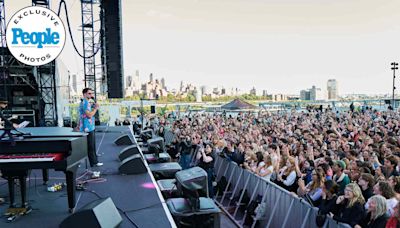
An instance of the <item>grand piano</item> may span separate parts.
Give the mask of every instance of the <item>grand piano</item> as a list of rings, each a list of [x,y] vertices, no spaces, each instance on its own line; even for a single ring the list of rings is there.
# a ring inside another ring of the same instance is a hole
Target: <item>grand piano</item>
[[[76,172],[78,167],[82,160],[86,158],[87,154],[87,134],[78,132],[73,132],[71,128],[47,127],[39,127],[35,128],[26,128],[19,130],[26,134],[24,136],[14,138],[14,143],[9,140],[0,140],[0,169],[3,175],[8,181],[8,185],[10,197],[10,209],[16,208],[14,193],[14,180],[18,178],[20,182],[22,203],[21,208],[29,207],[26,201],[26,180],[29,170],[36,169],[43,169],[43,181],[46,183],[48,179],[47,169],[53,169],[57,171],[63,171],[66,176],[66,180],[68,199],[68,204],[69,212],[73,212],[76,204],[75,192],[76,178]],[[0,129],[0,136],[2,132]]]

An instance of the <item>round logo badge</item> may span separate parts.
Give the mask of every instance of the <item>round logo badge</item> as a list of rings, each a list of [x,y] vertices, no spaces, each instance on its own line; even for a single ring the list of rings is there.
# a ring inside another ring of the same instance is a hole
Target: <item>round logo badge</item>
[[[22,9],[12,16],[8,24],[6,32],[6,37],[7,45],[12,55],[19,61],[27,65],[38,66],[46,64],[54,60],[61,52],[64,46],[66,37],[64,25],[59,17],[51,10],[43,7],[31,6]]]

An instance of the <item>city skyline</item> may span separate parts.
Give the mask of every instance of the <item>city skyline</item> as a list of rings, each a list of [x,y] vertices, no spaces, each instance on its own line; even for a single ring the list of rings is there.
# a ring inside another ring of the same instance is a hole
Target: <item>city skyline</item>
[[[181,80],[187,81],[197,85],[223,85],[227,88],[239,88],[244,91],[250,91],[254,85],[257,90],[266,90],[272,93],[297,94],[301,90],[312,86],[325,87],[327,79],[334,78],[340,81],[340,94],[382,94],[391,93],[392,79],[391,62],[400,60],[400,46],[398,42],[400,35],[400,26],[393,22],[398,21],[400,17],[396,10],[400,7],[400,1],[390,0],[378,3],[372,0],[359,1],[353,0],[328,2],[317,0],[268,0],[264,1],[222,0],[217,2],[209,0],[167,1],[154,0],[148,1],[130,1],[122,0],[123,44],[124,50],[125,76],[138,69],[145,75],[153,74],[165,78],[167,87],[178,88]],[[72,73],[82,77],[82,59],[76,56],[69,37],[63,52],[59,58]],[[67,1],[73,34],[76,43],[81,51],[81,34],[78,30],[81,22],[79,1]],[[16,2],[7,1],[6,14],[8,19],[19,9],[32,3],[27,0],[20,0]],[[55,1],[51,9],[57,11],[58,5]]]
[[[306,95],[308,99],[315,100],[335,100],[343,96],[356,95],[391,95],[391,92],[381,93],[342,93],[340,87],[338,87],[338,80],[331,78],[324,82],[321,85],[313,83],[310,84],[300,90],[293,93],[275,92],[272,93],[270,89],[261,87],[254,85],[248,90],[242,90],[239,86],[233,87],[227,87],[223,85],[212,84],[202,85],[195,84],[188,80],[187,81],[181,80],[178,87],[171,87],[165,86],[168,81],[164,78],[150,73],[150,75],[139,75],[139,71],[137,69],[134,76],[130,74],[125,75],[125,90],[132,89],[137,92],[146,84],[152,81],[158,81],[163,89],[165,89],[165,92],[175,94],[176,92],[194,89],[196,88],[200,90],[203,95],[208,95],[218,92],[213,92],[213,90],[219,90],[220,95],[223,90],[223,95],[234,96],[246,94],[254,94],[253,90],[256,91],[256,96],[282,95],[295,97],[296,96],[300,97],[304,90],[315,95]],[[133,79],[131,78],[136,78],[136,84],[137,85],[128,86],[126,82]]]

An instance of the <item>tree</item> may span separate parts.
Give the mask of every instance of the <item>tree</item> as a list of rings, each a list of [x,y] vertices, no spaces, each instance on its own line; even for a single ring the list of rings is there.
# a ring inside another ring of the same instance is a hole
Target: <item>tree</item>
[[[167,102],[175,102],[176,100],[175,96],[172,94],[170,93],[168,94],[166,100],[167,98]]]
[[[196,101],[196,97],[192,94],[188,94],[185,100],[188,102],[195,102]]]

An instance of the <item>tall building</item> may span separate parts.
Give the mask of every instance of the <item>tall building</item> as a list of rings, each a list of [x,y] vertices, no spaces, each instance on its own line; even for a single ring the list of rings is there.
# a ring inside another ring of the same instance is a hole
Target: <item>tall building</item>
[[[254,86],[250,91],[251,96],[252,95],[256,95],[256,90]]]
[[[165,80],[154,79],[153,74],[150,74],[149,81],[144,83],[145,84],[140,84],[139,79],[139,75],[135,76],[133,84],[137,85],[137,91],[135,86],[135,89],[134,94],[140,93],[144,93],[148,98],[153,99],[167,96],[167,92],[165,88],[163,88],[162,84],[163,80],[165,84]]]
[[[126,80],[125,85],[126,88],[132,87],[132,77],[133,76],[130,75],[126,76]]]
[[[182,92],[184,89],[184,83],[182,80],[180,83],[180,87],[179,91]]]
[[[195,91],[196,102],[202,102],[202,95],[203,95],[201,90],[198,86]]]
[[[223,88],[221,90],[221,95],[226,95],[226,90],[227,89]]]
[[[165,82],[165,78],[163,78],[165,77],[161,78],[161,83],[162,89],[166,89]]]
[[[138,71],[137,73],[134,77],[133,75],[132,82],[132,87],[134,91],[139,92],[141,86],[140,81],[140,77],[139,79]]]
[[[305,90],[301,90],[300,93],[300,99],[303,100],[313,100],[311,101],[320,100],[325,100],[325,95],[324,91],[320,88],[315,87],[317,86],[312,86],[312,88]]]
[[[268,95],[267,90],[263,90],[262,92],[262,96],[265,97],[269,96]]]
[[[226,90],[226,95],[231,96],[237,96],[236,89],[232,87],[232,88]]]
[[[329,79],[327,83],[327,87],[328,97],[329,100],[336,100],[338,97],[338,84],[336,79]]]
[[[125,91],[124,93],[125,97],[133,96],[132,81],[132,77],[131,75],[127,75],[126,77],[125,75],[125,85],[124,83],[125,89],[124,87]]]
[[[78,93],[77,84],[77,76],[78,75],[74,74],[72,76],[72,89],[74,93]]]
[[[301,90],[300,93],[300,100],[310,100],[310,91],[308,90]]]
[[[282,94],[276,94],[272,96],[272,99],[275,101],[284,101],[288,100],[286,95]]]
[[[310,90],[310,100],[324,100],[325,98],[324,94],[321,88],[317,88],[316,86],[312,86],[312,88]]]

